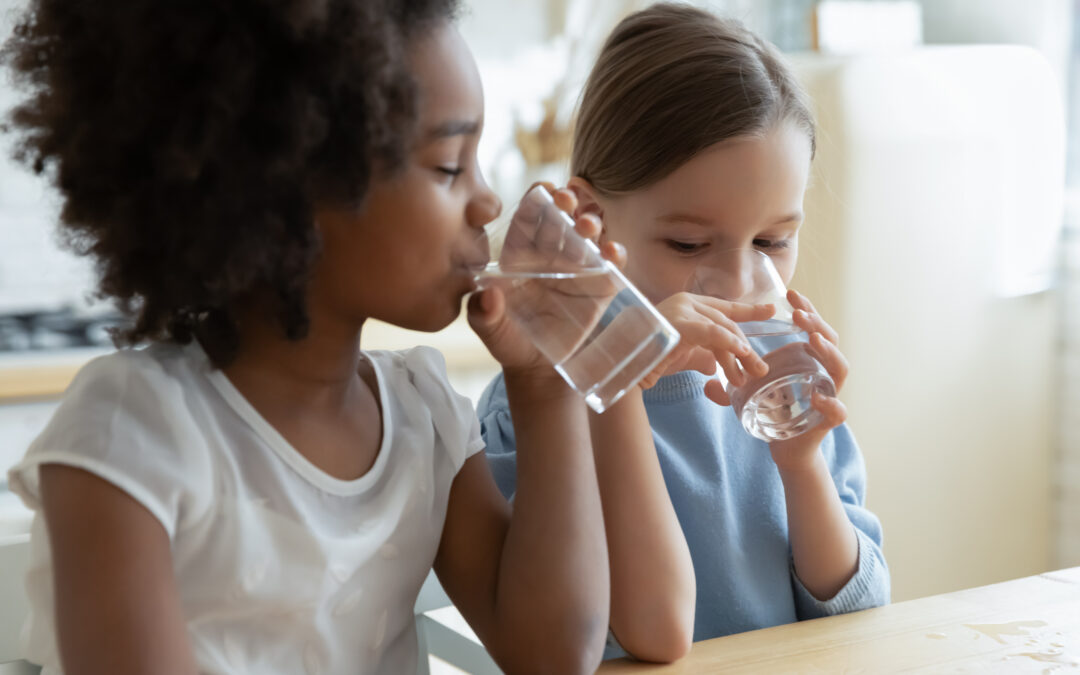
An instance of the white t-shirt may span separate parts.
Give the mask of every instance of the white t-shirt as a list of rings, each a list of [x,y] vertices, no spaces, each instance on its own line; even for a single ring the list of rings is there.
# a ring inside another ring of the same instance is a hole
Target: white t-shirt
[[[452,481],[467,458],[484,447],[472,404],[448,385],[442,354],[428,347],[399,352],[365,352],[377,375],[383,427],[381,448],[370,471],[356,480],[336,480],[309,462],[263,419],[198,346],[160,344],[141,350],[124,350],[92,361],[77,375],[54,417],[9,476],[11,487],[31,509],[39,509],[39,465],[55,462],[84,469],[123,489],[161,522],[171,540],[175,576],[189,637],[200,672],[208,674],[252,674],[414,673],[417,653],[413,606],[438,549]],[[39,510],[32,526],[32,566],[26,583],[32,611],[23,634],[29,660],[45,665],[44,675],[61,673],[56,641],[51,562],[45,526]]]

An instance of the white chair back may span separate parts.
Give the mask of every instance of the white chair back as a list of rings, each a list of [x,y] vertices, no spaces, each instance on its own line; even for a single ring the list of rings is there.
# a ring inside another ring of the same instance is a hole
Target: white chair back
[[[0,664],[21,658],[19,639],[23,623],[28,613],[28,604],[24,587],[26,574],[30,561],[30,534],[0,535]]]

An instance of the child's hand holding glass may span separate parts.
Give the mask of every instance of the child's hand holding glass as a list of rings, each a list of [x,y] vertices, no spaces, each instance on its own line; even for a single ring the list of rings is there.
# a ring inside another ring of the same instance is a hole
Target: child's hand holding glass
[[[469,300],[469,322],[496,360],[507,370],[537,370],[546,373],[551,372],[551,364],[525,333],[521,324],[512,320],[508,312],[505,284],[480,281],[477,292]],[[574,278],[541,280],[544,286],[558,284],[559,295],[566,296],[576,295],[582,298],[582,311],[597,314],[584,319],[595,323],[600,314],[593,311],[593,303],[588,299],[613,295],[610,284],[604,284],[602,276],[583,279]],[[527,193],[538,187],[546,190],[557,208],[568,214],[573,214],[578,201],[572,192],[545,182],[534,184]],[[591,214],[584,214],[574,220],[574,230],[584,239],[597,242],[602,227],[598,218]],[[514,302],[526,302],[534,307],[550,296],[538,292],[538,283],[513,285]],[[482,235],[477,239],[478,257],[468,264],[480,274],[490,262],[490,252],[486,235]],[[626,254],[618,244],[608,242],[602,248],[603,257],[622,267]],[[529,261],[523,259],[535,252],[535,248],[509,238],[504,246],[508,253],[517,245],[521,267],[529,266]],[[540,306],[534,314],[556,320],[555,312],[546,312]],[[513,218],[520,218],[522,214],[520,208]]]
[[[657,309],[679,332],[682,340],[661,364],[641,381],[642,389],[650,388],[663,376],[684,370],[696,370],[708,375],[715,375],[718,364],[729,381],[742,384],[746,381],[748,373],[759,378],[767,373],[768,367],[759,355],[754,352],[736,322],[763,321],[773,316],[775,309],[771,304],[745,304],[687,292],[680,292],[668,297],[657,305]],[[711,379],[705,388],[706,395],[718,404],[726,406],[731,404],[730,397],[720,381]]]
[[[530,189],[508,221],[494,223],[478,236],[476,280],[482,290],[470,305],[471,324],[506,370],[555,370],[597,412],[602,412],[658,365],[679,340],[678,333],[618,270],[626,260],[621,246],[611,242],[597,243],[602,229],[598,217],[584,213],[575,221],[569,217],[578,203],[573,193],[538,185]]]
[[[739,303],[770,304],[776,312],[767,318],[737,318],[739,332],[767,367],[743,368],[743,372],[731,361],[720,361],[724,369],[719,383],[747,432],[774,445],[801,439],[797,443],[777,446],[781,448],[808,448],[806,455],[816,449],[826,433],[844,421],[843,406],[835,397],[838,377],[841,384],[847,373],[846,361],[836,346],[837,334],[818,314],[808,300],[796,292],[788,290],[769,256],[755,249],[733,249],[714,253],[699,264],[688,281],[688,288],[694,292]]]
[[[793,308],[792,319],[794,324],[809,335],[808,346],[809,352],[824,368],[832,380],[837,394],[842,387],[849,373],[848,361],[838,347],[839,339],[838,333],[821,317],[809,299],[794,290],[788,290],[786,298]],[[818,391],[812,394],[810,405],[821,417],[820,423],[800,435],[789,439],[772,441],[769,446],[774,460],[780,468],[797,466],[813,459],[822,441],[829,432],[846,421],[847,409],[836,395]]]

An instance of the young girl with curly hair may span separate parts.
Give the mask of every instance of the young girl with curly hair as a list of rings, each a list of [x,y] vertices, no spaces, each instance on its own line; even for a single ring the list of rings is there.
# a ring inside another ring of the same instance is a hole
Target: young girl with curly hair
[[[585,406],[506,318],[497,290],[473,295],[469,322],[502,366],[519,445],[520,478],[513,513],[490,477],[475,411],[448,383],[441,354],[423,347],[401,352],[360,350],[361,329],[369,318],[430,332],[450,324],[474,286],[469,264],[479,229],[501,210],[476,166],[484,103],[475,64],[452,22],[454,0],[202,0],[189,2],[33,0],[4,56],[30,95],[13,115],[23,161],[54,181],[63,199],[62,227],[73,245],[98,263],[100,288],[133,318],[121,351],[94,360],[78,374],[51,421],[10,474],[11,487],[34,509],[26,648],[45,673],[410,673],[418,660],[412,605],[430,568],[500,665],[508,671],[585,672],[599,663],[608,619],[608,563]],[[579,231],[596,237],[600,223],[592,216],[579,219]],[[559,191],[558,204],[573,211],[573,195]]]

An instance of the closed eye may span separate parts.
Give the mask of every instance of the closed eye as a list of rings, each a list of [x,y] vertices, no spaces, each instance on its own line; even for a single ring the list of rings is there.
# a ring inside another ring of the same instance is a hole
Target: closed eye
[[[695,253],[705,248],[706,244],[693,242],[687,242],[675,240],[665,240],[665,244],[670,248],[678,253],[689,254]]]
[[[439,166],[436,170],[443,174],[451,177],[455,177],[461,175],[464,171],[464,169],[459,167],[455,167]]]
[[[767,240],[769,239],[753,239],[753,245],[759,248],[766,249],[777,250],[789,248],[791,245],[790,239]]]

